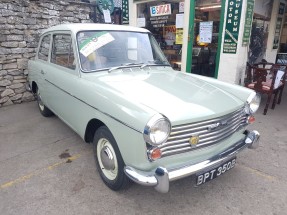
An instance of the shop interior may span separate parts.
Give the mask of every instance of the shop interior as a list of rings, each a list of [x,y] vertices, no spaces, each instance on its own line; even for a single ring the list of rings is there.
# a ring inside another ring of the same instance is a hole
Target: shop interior
[[[181,69],[183,26],[180,25],[179,18],[181,18],[183,23],[183,10],[180,4],[181,0],[169,0],[162,2],[151,2],[138,4],[138,20],[144,19],[139,27],[145,27],[153,33],[168,60],[174,69]],[[191,73],[213,77],[215,76],[216,62],[216,58],[218,47],[218,41],[220,20],[221,8],[221,0],[203,0],[201,1],[196,1],[195,6],[194,34]],[[151,15],[151,8],[155,6],[166,5],[170,5],[171,9],[170,14],[163,14]]]
[[[138,18],[145,19],[139,27],[143,27],[151,31],[154,36],[159,44],[165,55],[167,59],[170,63],[173,68],[179,71],[181,67],[182,39],[183,31],[183,27],[180,22],[178,25],[175,20],[180,18],[183,24],[183,8],[180,8],[180,0],[168,0],[163,2],[162,1],[158,1],[139,4],[137,10]],[[160,8],[156,8],[159,14],[151,14],[152,7],[162,7]],[[165,11],[169,11],[171,12],[161,13],[160,11]]]
[[[191,73],[198,74],[211,77],[215,77],[216,61],[216,57],[218,48],[219,30],[220,23],[221,5],[221,0],[216,0],[214,1],[209,0],[205,1],[196,1],[195,11],[194,28],[194,36],[192,56],[192,62]]]

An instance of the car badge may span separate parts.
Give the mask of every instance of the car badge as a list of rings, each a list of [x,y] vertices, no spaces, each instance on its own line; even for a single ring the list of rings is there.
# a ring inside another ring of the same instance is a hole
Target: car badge
[[[199,136],[192,136],[189,140],[190,145],[192,146],[196,146],[199,141]]]
[[[208,131],[212,131],[219,127],[224,126],[229,124],[230,123],[226,120],[224,120],[220,121],[220,122],[209,125],[207,128]]]
[[[222,124],[218,123],[215,123],[210,125],[207,127],[208,132],[209,131],[210,131],[214,130],[220,126]]]

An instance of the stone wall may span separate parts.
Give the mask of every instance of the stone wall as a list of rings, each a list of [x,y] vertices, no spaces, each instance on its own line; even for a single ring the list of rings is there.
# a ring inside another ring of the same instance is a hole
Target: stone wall
[[[1,0],[0,3],[0,107],[17,103],[34,100],[33,95],[28,91],[27,74],[28,76],[27,65],[28,60],[35,56],[36,47],[38,46],[39,36],[43,30],[51,26],[62,23],[69,23],[92,22],[90,18],[93,8],[90,4],[85,3],[81,3],[78,1],[56,0]]]

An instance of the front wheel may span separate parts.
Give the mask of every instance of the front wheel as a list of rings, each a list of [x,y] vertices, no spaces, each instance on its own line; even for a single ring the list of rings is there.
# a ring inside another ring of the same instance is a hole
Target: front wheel
[[[53,113],[50,109],[45,106],[42,100],[41,94],[40,93],[39,88],[37,88],[36,95],[38,107],[41,114],[46,117],[49,117],[53,115]]]
[[[109,130],[106,126],[101,126],[95,133],[93,143],[94,156],[95,158],[97,168],[100,175],[105,184],[111,189],[116,191],[118,190],[125,189],[130,183],[129,178],[125,175],[124,170],[124,162],[122,158],[116,142],[113,136]]]

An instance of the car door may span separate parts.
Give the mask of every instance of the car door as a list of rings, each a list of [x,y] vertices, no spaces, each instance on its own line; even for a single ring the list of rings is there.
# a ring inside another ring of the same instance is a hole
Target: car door
[[[78,100],[73,96],[79,85],[79,74],[74,53],[74,46],[70,32],[62,31],[64,32],[54,32],[52,36],[52,41],[50,62],[45,71],[45,76],[48,87],[47,94],[47,100],[50,109],[71,127],[75,130],[77,130],[75,117],[78,110],[78,105],[77,107]]]
[[[33,70],[29,73],[35,75],[33,76],[36,76],[31,79],[36,80],[37,85],[40,93],[41,99],[45,105],[48,105],[47,98],[47,83],[45,80],[45,69],[48,64],[50,56],[51,42],[51,34],[44,34],[41,38],[39,47],[34,62],[33,60],[33,65],[29,68]]]

